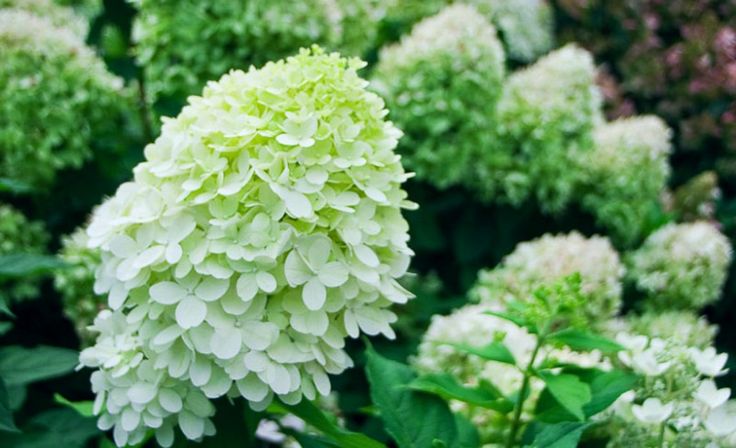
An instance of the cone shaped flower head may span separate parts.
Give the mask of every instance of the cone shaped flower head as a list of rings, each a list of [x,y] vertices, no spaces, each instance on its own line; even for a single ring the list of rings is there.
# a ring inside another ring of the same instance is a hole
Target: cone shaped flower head
[[[711,223],[703,221],[685,224],[670,224],[654,232],[631,257],[630,272],[638,288],[649,296],[648,305],[658,310],[677,309],[697,310],[717,300],[720,296],[732,255],[732,248],[727,238]]]
[[[254,409],[264,409],[275,395],[288,404],[330,393],[329,374],[338,374],[353,364],[344,350],[345,339],[363,334],[394,336],[390,324],[397,318],[388,308],[412,297],[397,281],[406,271],[410,260],[408,228],[400,209],[413,206],[400,186],[408,178],[394,150],[401,132],[387,120],[383,100],[366,90],[367,83],[356,74],[364,63],[314,49],[248,72],[234,71],[207,85],[201,97],[193,97],[177,118],[165,120],[161,136],[145,150],[146,160],[134,169],[135,180],[121,186],[115,195],[97,209],[88,229],[89,245],[102,251],[95,289],[107,295],[110,310],[98,319],[101,333],[96,345],[82,352],[82,364],[98,368],[93,378],[104,426],[114,426],[119,444],[140,441],[147,428],[155,428],[160,444],[170,444],[171,428],[177,423],[186,437],[193,440],[210,433],[211,399],[227,394],[245,398]]]
[[[418,23],[401,42],[382,50],[373,78],[375,89],[382,94],[390,106],[392,117],[407,134],[400,147],[406,158],[407,166],[416,172],[418,177],[441,188],[457,184],[473,175],[473,167],[479,154],[492,144],[493,136],[489,129],[492,125],[494,106],[500,94],[505,71],[505,56],[494,27],[473,7],[461,4],[445,7],[441,12]]]
[[[618,254],[605,237],[595,236],[588,238],[576,232],[568,234],[555,235],[547,234],[537,239],[519,244],[512,253],[505,257],[500,265],[493,269],[480,271],[478,280],[471,293],[474,299],[487,303],[505,302],[509,300],[531,300],[535,289],[546,283],[550,283],[576,273],[581,275],[581,291],[588,299],[585,308],[585,315],[594,323],[614,316],[621,306],[622,280],[624,269]]]

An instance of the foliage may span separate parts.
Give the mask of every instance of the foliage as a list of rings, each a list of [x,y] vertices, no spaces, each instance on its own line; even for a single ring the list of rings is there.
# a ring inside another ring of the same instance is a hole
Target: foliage
[[[44,253],[49,237],[42,223],[38,221],[30,221],[20,212],[9,205],[0,204],[0,256],[7,256],[15,253],[34,254]],[[3,284],[3,289],[0,293],[0,303],[31,298],[38,294],[37,279],[22,279]]]

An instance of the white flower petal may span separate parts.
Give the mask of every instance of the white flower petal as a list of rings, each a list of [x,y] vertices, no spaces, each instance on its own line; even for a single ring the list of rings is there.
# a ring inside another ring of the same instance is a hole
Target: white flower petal
[[[204,302],[193,296],[189,296],[178,303],[175,313],[176,321],[181,327],[187,329],[195,327],[201,324],[207,316],[207,308]]]
[[[196,287],[195,292],[196,296],[205,301],[213,301],[218,299],[223,296],[229,287],[229,280],[225,280],[211,277],[207,277]]]
[[[220,328],[216,329],[212,337],[211,344],[212,353],[220,359],[230,359],[236,356],[240,351],[243,344],[241,331],[238,328],[232,327],[230,328]]]
[[[305,284],[302,291],[302,296],[305,306],[310,310],[320,310],[326,301],[326,288],[320,281],[318,277],[314,277]]]
[[[169,305],[177,303],[187,295],[187,290],[177,283],[169,281],[163,281],[155,284],[149,288],[149,294],[154,301],[165,305]]]

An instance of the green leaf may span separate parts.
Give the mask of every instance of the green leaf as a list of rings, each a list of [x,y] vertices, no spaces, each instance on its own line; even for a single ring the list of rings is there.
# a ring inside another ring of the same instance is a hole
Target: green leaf
[[[386,431],[392,436],[400,448],[424,448],[433,447],[439,441],[452,448],[460,447],[460,435],[455,423],[455,419],[446,402],[435,396],[415,391],[407,387],[416,377],[411,368],[401,363],[384,358],[368,346],[366,350],[366,371],[370,387],[370,392],[373,403],[379,408],[381,420],[384,422]]]
[[[2,177],[0,180],[0,192],[5,192],[15,194],[21,194],[31,192],[33,189],[30,184],[14,179]]]
[[[9,322],[0,322],[0,337],[8,332],[13,328],[13,324]]]
[[[549,335],[548,340],[569,346],[572,350],[585,351],[599,350],[605,353],[614,353],[625,349],[621,345],[611,340],[596,334],[574,329],[566,329]]]
[[[452,399],[462,401],[477,406],[498,411],[503,413],[507,413],[513,410],[513,404],[503,397],[493,393],[493,389],[480,387],[466,387],[458,383],[455,378],[448,374],[430,374],[418,378],[412,381],[409,385],[411,389],[434,394],[446,400]]]
[[[339,427],[328,418],[321,410],[308,400],[304,399],[297,404],[293,405],[285,404],[281,402],[272,404],[272,407],[286,413],[290,413],[300,418],[325,435],[335,440],[340,447],[347,448],[384,448],[383,444],[363,434],[352,432]]]
[[[4,255],[0,256],[0,278],[8,278],[12,279],[51,273],[55,270],[68,266],[64,262],[54,256],[48,255],[17,253],[16,254]]]
[[[508,348],[502,342],[493,342],[485,346],[477,347],[465,344],[448,343],[444,345],[449,345],[463,352],[475,355],[487,360],[499,362],[512,365],[516,365],[515,358]]]
[[[14,422],[12,414],[9,403],[9,399],[8,394],[4,381],[0,377],[0,431],[4,431],[17,432],[18,430]]]
[[[485,311],[484,314],[493,316],[498,317],[511,322],[522,328],[526,328],[528,324],[525,319],[519,316],[509,313],[505,312],[489,311]]]
[[[562,407],[582,422],[586,418],[582,408],[591,400],[591,392],[590,387],[576,376],[571,374],[564,374],[554,375],[547,373],[540,373],[540,377],[545,383],[549,392]]]
[[[456,412],[455,417],[455,423],[458,430],[458,448],[476,448],[480,446],[480,439],[477,428],[464,416]]]
[[[534,428],[529,428],[535,432],[535,436],[531,445],[532,448],[576,448],[584,431],[591,424],[576,422],[563,422],[554,424],[541,424],[537,423]]]
[[[90,401],[72,402],[68,400],[58,393],[54,395],[54,400],[55,402],[68,407],[78,412],[81,416],[86,417],[94,417],[93,410],[94,402]]]
[[[634,388],[639,380],[638,376],[631,373],[620,370],[613,370],[608,372],[603,372],[595,376],[590,383],[590,387],[592,395],[590,402],[585,405],[583,409],[588,418],[603,411],[613,404],[622,394]]]
[[[45,346],[39,346],[31,349],[17,346],[0,347],[0,376],[5,380],[7,387],[17,386],[60,376],[73,371],[78,362],[78,354],[75,350]]]
[[[77,412],[71,409],[50,409],[32,418],[22,429],[23,434],[0,433],[0,446],[10,448],[84,448],[88,440],[102,434],[97,428],[94,419],[81,417]]]

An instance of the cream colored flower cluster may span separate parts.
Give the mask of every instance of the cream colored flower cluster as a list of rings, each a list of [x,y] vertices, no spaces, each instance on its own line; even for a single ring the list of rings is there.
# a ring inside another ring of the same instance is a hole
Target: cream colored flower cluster
[[[717,300],[720,296],[732,255],[732,248],[727,238],[711,223],[702,221],[686,224],[670,224],[656,231],[645,242],[631,257],[629,271],[638,288],[648,296],[648,304],[657,309],[686,309],[697,310]]]
[[[703,349],[688,346],[674,340],[667,340],[620,332],[616,340],[628,350],[619,353],[620,360],[643,378],[637,388],[621,396],[613,408],[613,418],[608,427],[612,437],[609,447],[653,446],[676,447],[732,447],[736,441],[736,402],[730,400],[731,391],[727,388],[718,388],[713,379],[725,373],[727,354],[718,354],[711,345]]]
[[[615,239],[625,244],[635,243],[643,231],[644,219],[657,206],[666,187],[670,172],[668,158],[671,151],[671,131],[661,119],[655,116],[643,116],[619,120],[602,125],[596,129],[594,134],[595,150],[585,156],[584,168],[588,177],[582,199],[583,206],[592,212],[602,226],[610,230]]]
[[[44,17],[49,20],[56,27],[72,30],[84,41],[88,33],[89,23],[85,18],[79,16],[69,7],[63,6],[52,0],[0,0],[0,9],[11,9],[22,10],[37,16]]]
[[[102,412],[101,425],[114,425],[117,444],[136,443],[153,427],[161,445],[170,443],[169,428],[178,423],[189,440],[211,433],[210,406],[197,404],[205,397],[212,399],[228,394],[245,398],[254,409],[264,409],[275,396],[288,404],[330,393],[329,374],[339,374],[353,364],[344,349],[346,338],[363,334],[393,337],[391,304],[406,302],[412,295],[397,283],[409,266],[408,227],[400,209],[414,207],[400,186],[408,178],[394,150],[402,133],[387,120],[383,100],[366,90],[367,83],[356,74],[365,64],[356,59],[347,60],[314,47],[293,57],[244,72],[236,70],[209,84],[201,97],[193,97],[178,117],[165,120],[161,136],[145,149],[146,160],[135,168],[135,180],[122,185],[115,195],[97,209],[88,230],[90,247],[101,249],[102,259],[95,285],[96,292],[106,294],[111,312],[105,312],[98,326],[116,328],[103,331],[96,345],[82,352],[82,364],[98,368],[93,381]]]
[[[443,188],[468,181],[468,173],[472,172],[481,153],[493,146],[494,138],[488,127],[493,120],[494,106],[500,94],[505,71],[505,56],[493,26],[474,7],[458,4],[446,8],[436,15],[423,20],[400,43],[384,48],[381,52],[372,80],[375,88],[388,102],[392,117],[406,134],[399,147],[409,167],[417,173],[417,177]]]
[[[493,269],[480,271],[477,283],[471,291],[471,297],[484,303],[504,303],[510,300],[529,300],[536,289],[543,284],[550,283],[578,272],[582,278],[581,291],[588,299],[584,313],[594,322],[599,322],[614,316],[621,306],[622,278],[625,271],[618,254],[613,248],[607,238],[596,236],[587,238],[576,232],[563,235],[553,235],[547,234],[535,240],[518,244],[512,253],[505,257],[499,266]]]

